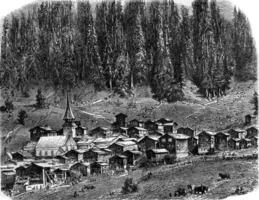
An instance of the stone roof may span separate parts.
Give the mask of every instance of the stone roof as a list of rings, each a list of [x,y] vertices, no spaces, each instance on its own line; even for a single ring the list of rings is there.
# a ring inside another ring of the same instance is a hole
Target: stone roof
[[[172,136],[176,139],[181,140],[185,140],[189,139],[189,136],[182,134],[173,134]]]
[[[168,153],[169,153],[167,149],[162,148],[160,149],[151,149],[151,151],[157,154]]]
[[[63,144],[64,146],[67,140],[67,137],[65,136],[44,136],[39,138],[41,139],[39,140],[37,146],[36,144],[36,148],[58,148],[63,146]]]

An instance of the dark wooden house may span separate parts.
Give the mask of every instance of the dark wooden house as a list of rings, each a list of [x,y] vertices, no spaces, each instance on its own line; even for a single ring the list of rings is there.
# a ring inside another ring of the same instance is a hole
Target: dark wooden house
[[[142,152],[134,150],[128,150],[124,152],[123,155],[125,155],[127,158],[127,164],[130,165],[135,165],[136,160],[142,155]]]
[[[158,130],[158,125],[154,122],[150,120],[147,120],[144,124],[144,128],[151,132]]]
[[[174,123],[172,122],[168,122],[170,123],[165,123],[163,124],[164,132],[165,133],[173,133],[174,125]]]
[[[123,155],[115,154],[117,155],[112,156],[109,160],[109,162],[110,168],[115,170],[120,169],[126,169],[127,163],[127,157]]]
[[[69,167],[70,171],[74,172],[79,173],[83,176],[86,176],[90,174],[90,163],[85,163],[77,162],[75,163]]]
[[[159,149],[150,149],[146,152],[147,158],[153,162],[164,162],[164,160],[165,156],[169,154],[168,150],[166,149],[161,148]]]
[[[108,163],[109,159],[112,155],[112,153],[110,152],[98,149],[91,149],[83,153],[83,161],[86,162],[98,162],[96,161],[100,162],[104,162]]]
[[[249,139],[251,139],[251,145],[254,147],[258,147],[258,136],[255,136]]]
[[[66,162],[70,163],[77,162],[81,160],[83,160],[83,153],[87,150],[78,150],[72,149],[74,150],[67,151],[64,155],[66,158]]]
[[[194,135],[194,130],[188,127],[181,127],[177,129],[177,133],[180,134],[184,134],[190,137],[193,137]]]
[[[148,131],[146,129],[139,127],[130,127],[128,130],[128,136],[132,138],[136,138],[138,139],[142,137],[143,137],[148,134]]]
[[[93,174],[104,174],[108,172],[109,168],[109,167],[108,163],[102,162],[92,162],[90,165],[90,173]]]
[[[256,136],[258,136],[258,129],[254,126],[252,126],[246,129],[246,138],[252,138]]]
[[[250,125],[251,124],[252,116],[250,114],[246,114],[248,115],[245,115],[245,125]]]
[[[192,154],[197,154],[198,152],[198,137],[196,136],[187,136],[189,137],[188,142],[188,146],[189,152],[194,153]]]
[[[128,150],[138,150],[138,145],[133,141],[118,141],[112,144],[108,147],[113,153],[114,154],[124,154],[122,153]]]
[[[127,115],[123,114],[124,113],[120,113],[115,116],[116,120],[116,125],[117,123],[118,127],[126,127],[126,121]]]
[[[239,149],[239,145],[240,139],[238,138],[230,138],[228,141],[228,147],[230,150]]]
[[[188,141],[189,137],[185,135],[181,134],[167,134],[167,133],[165,134],[159,138],[158,148],[160,148],[167,149],[170,153],[175,154],[177,158],[180,158],[188,156],[189,149],[188,148]]]
[[[117,134],[126,136],[127,134],[127,132],[128,128],[124,127],[115,127],[117,128],[113,128],[113,134]]]
[[[227,150],[228,148],[228,140],[229,134],[221,131],[219,132],[217,132],[215,136],[215,149],[218,150]]]
[[[110,130],[108,128],[104,127],[98,127],[96,128],[91,130],[89,133],[90,136],[98,138],[101,137],[101,138],[105,138],[110,134]]]
[[[198,134],[198,153],[201,154],[207,153],[212,150],[213,151],[215,147],[215,133],[210,131],[203,131]]]
[[[40,137],[45,136],[54,136],[58,135],[56,131],[52,130],[49,126],[37,126],[29,130],[30,134],[30,141],[38,142],[40,138]]]
[[[230,137],[233,138],[241,138],[242,136],[245,132],[246,131],[238,128],[233,129],[233,128],[227,131],[228,134],[229,132]]]
[[[129,122],[129,127],[139,127],[144,128],[144,122],[140,120],[134,119]]]
[[[160,119],[155,122],[158,123],[164,124],[173,122],[174,121],[166,118],[160,118]]]
[[[245,149],[251,147],[252,146],[251,142],[252,143],[250,139],[246,138],[242,138],[241,140],[240,138],[239,145],[240,150],[241,149]]]
[[[139,139],[138,143],[139,149],[141,152],[145,152],[150,149],[156,149],[159,141],[159,137],[155,136],[145,135],[147,136],[142,137],[144,138]]]

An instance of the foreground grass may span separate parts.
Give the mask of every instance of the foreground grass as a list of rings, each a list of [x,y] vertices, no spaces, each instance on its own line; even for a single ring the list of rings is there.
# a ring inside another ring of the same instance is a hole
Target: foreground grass
[[[28,200],[26,199],[35,200],[41,200],[46,199],[50,200],[85,199],[89,199],[93,200],[100,199],[169,199],[169,193],[174,194],[174,191],[181,185],[185,186],[188,184],[198,185],[203,184],[210,187],[210,191],[203,196],[191,195],[186,196],[185,199],[221,199],[232,195],[237,186],[242,186],[246,192],[250,192],[258,185],[257,160],[232,160],[230,161],[221,161],[201,162],[191,166],[185,166],[177,168],[171,168],[165,169],[165,167],[158,167],[151,169],[153,175],[149,180],[145,181],[139,182],[139,191],[132,194],[124,195],[120,193],[123,183],[127,177],[132,177],[136,182],[146,171],[137,170],[126,176],[101,177],[97,177],[95,181],[90,183],[97,187],[93,190],[84,192],[79,192],[81,188],[84,184],[89,184],[89,182],[85,181],[74,186],[67,188],[45,191],[41,191],[33,193],[28,193],[24,195],[20,196],[14,199]],[[231,179],[227,180],[219,180],[218,173],[222,173],[226,172],[230,173]],[[75,198],[73,197],[74,191],[78,192],[79,196]],[[115,194],[110,195],[111,191]]]

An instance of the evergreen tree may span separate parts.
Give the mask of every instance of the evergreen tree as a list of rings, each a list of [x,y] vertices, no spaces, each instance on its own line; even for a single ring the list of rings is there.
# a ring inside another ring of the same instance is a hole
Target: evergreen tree
[[[41,89],[40,88],[37,90],[36,101],[36,107],[39,108],[44,108],[45,106],[45,98],[43,94],[42,93]]]
[[[18,116],[17,120],[19,124],[25,125],[25,119],[29,117],[28,116],[25,110],[20,110],[18,114]]]

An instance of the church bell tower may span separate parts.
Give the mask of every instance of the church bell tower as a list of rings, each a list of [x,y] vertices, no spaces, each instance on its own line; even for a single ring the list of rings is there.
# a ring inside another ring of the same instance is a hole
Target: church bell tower
[[[67,92],[67,104],[65,114],[63,118],[64,122],[63,127],[63,135],[68,136],[70,136],[75,137],[76,135],[76,128],[75,119],[74,115],[70,106],[69,100],[69,96]]]

